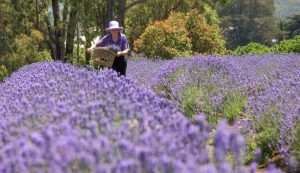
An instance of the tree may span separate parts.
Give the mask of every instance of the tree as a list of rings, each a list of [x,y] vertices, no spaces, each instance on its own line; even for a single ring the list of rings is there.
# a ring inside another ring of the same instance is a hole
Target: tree
[[[109,22],[109,21],[114,20],[118,20],[123,27],[125,23],[125,15],[126,11],[130,9],[136,5],[140,3],[146,2],[148,0],[132,0],[128,2],[129,1],[123,0],[116,1],[114,0],[106,0],[105,3],[106,3],[106,7],[104,11],[106,15],[104,15],[104,22],[102,26],[103,35],[104,33],[105,35],[105,30],[104,30]]]
[[[74,48],[75,33],[76,29],[76,24],[77,24],[79,19],[79,15],[81,10],[79,10],[80,2],[78,1],[72,1],[70,6],[69,19],[67,26],[66,44],[65,59],[63,60],[67,61],[71,61],[69,60],[72,59]]]
[[[4,59],[1,58],[6,54],[11,52],[13,48],[13,43],[12,45],[14,33],[13,28],[11,24],[14,20],[11,15],[13,12],[13,7],[11,3],[9,3],[9,0],[3,0],[0,4],[0,46],[0,64],[2,64],[4,63]]]
[[[0,7],[1,8],[0,15],[0,63],[5,65],[9,72],[15,70],[20,66],[16,66],[11,62],[17,62],[18,54],[22,52],[27,55],[34,55],[40,52],[47,54],[46,52],[50,52],[53,60],[60,60],[66,62],[75,62],[74,55],[74,50],[76,43],[77,53],[79,49],[79,44],[83,44],[89,48],[93,38],[98,35],[105,34],[105,29],[110,20],[118,20],[123,27],[125,27],[127,34],[130,38],[137,38],[144,30],[147,25],[158,19],[167,19],[171,11],[188,13],[191,9],[203,10],[202,4],[206,2],[212,5],[223,0],[172,0],[168,1],[154,0],[82,0],[75,1],[69,0],[1,0]],[[34,33],[31,32],[39,33],[42,39],[35,43],[33,47],[29,47],[28,51],[33,51],[33,54],[26,52],[26,46],[22,48],[22,51],[17,51],[18,44],[15,41],[22,40],[30,45],[33,41],[29,39]],[[28,62],[21,62],[22,65],[36,61],[28,60]],[[90,61],[87,55],[86,64]],[[81,36],[85,36],[85,40],[81,40]]]
[[[221,18],[222,22],[222,27],[225,32],[226,39],[228,44],[227,45],[228,48],[233,49],[239,45],[244,46],[251,42],[257,42],[262,44],[271,45],[272,43],[272,39],[278,38],[279,34],[279,30],[276,25],[276,20],[273,14],[275,9],[273,0],[233,0],[222,7],[218,8],[219,14]]]
[[[288,37],[291,39],[295,37],[296,35],[300,35],[300,14],[296,14],[294,15],[290,17],[289,16],[286,24],[285,29],[288,33]]]
[[[64,43],[63,36],[62,21],[60,20],[60,16],[59,1],[57,0],[52,0],[53,17],[54,19],[54,33],[55,41],[54,39],[56,55],[55,60],[62,60],[64,55],[63,54],[63,45]]]

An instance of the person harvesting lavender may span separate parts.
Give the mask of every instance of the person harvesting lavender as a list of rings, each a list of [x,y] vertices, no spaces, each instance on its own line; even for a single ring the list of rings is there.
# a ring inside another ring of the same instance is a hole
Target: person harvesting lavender
[[[124,28],[119,26],[119,22],[115,21],[110,21],[109,23],[109,27],[105,29],[109,33],[100,39],[96,44],[91,46],[88,50],[89,51],[96,47],[107,47],[111,50],[115,52],[117,54],[112,66],[112,70],[113,69],[119,74],[117,75],[122,75],[126,76],[127,61],[128,60],[124,57],[129,54],[130,50],[130,49],[127,38],[122,32]]]

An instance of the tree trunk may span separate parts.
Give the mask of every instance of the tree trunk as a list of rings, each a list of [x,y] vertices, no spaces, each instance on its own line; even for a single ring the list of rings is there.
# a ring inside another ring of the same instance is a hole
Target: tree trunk
[[[77,18],[78,12],[79,11],[75,8],[72,8],[70,14],[69,21],[67,29],[67,33],[66,46],[66,61],[70,61],[69,57],[70,58],[72,58],[74,46],[75,31]]]
[[[89,48],[91,46],[92,38],[90,35],[90,33],[88,31],[84,30],[85,35],[86,39],[85,48]],[[91,55],[89,51],[88,53],[86,50],[85,55],[85,57],[86,65],[90,64]]]
[[[50,21],[48,17],[49,16],[45,16],[44,18],[47,25],[48,37],[49,37],[48,44],[49,47],[51,51],[51,56],[53,60],[56,60],[56,52],[55,43],[54,45],[55,39],[54,34],[52,29]]]
[[[106,6],[104,20],[102,28],[103,34],[104,36],[106,33],[105,28],[107,27],[108,23],[112,20],[118,20],[119,24],[124,27],[125,15],[126,11],[136,5],[143,2],[146,2],[146,0],[135,0],[131,1],[127,6],[126,0],[120,0],[118,1],[119,5],[119,8],[117,9],[118,15],[116,16],[115,17],[113,11],[114,13],[115,0],[106,0]]]
[[[125,19],[126,4],[126,0],[120,0],[119,3],[118,14],[117,19],[120,24],[120,25],[124,27],[125,20],[124,17]],[[125,33],[125,28],[124,31]]]
[[[125,14],[127,10],[140,3],[142,3],[146,1],[147,0],[140,0],[130,1],[132,2],[127,5],[126,0],[119,0],[119,4],[118,13],[117,19],[121,26],[125,27],[123,26],[125,26]],[[125,32],[125,28],[124,28],[124,32]]]
[[[140,3],[146,2],[148,0],[135,0],[133,1],[127,5],[125,11],[126,11],[136,5]]]
[[[36,7],[36,29],[39,30],[39,7],[38,0],[36,0],[36,5],[35,3]]]
[[[107,34],[106,33],[105,29],[110,21],[113,19],[113,12],[114,0],[107,0],[106,3],[106,12],[105,19],[103,25],[103,35]]]
[[[56,60],[62,60],[63,56],[63,42],[61,25],[59,11],[59,4],[58,0],[52,0],[53,15],[54,19],[54,32],[55,38],[56,56]]]
[[[65,2],[63,12],[62,30],[62,39],[63,41],[61,42],[62,46],[62,56],[63,54],[62,60],[65,61],[68,59],[65,57],[65,53],[66,49],[65,42],[67,35],[68,24],[67,20],[69,13],[69,0],[65,0]]]
[[[80,40],[79,36],[80,38],[79,27],[79,22],[76,22],[77,34],[77,64],[81,63],[80,62],[80,56],[79,58],[80,54]]]

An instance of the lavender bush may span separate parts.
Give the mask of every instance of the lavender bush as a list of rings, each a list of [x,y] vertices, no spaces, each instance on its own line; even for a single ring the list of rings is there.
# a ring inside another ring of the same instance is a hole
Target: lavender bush
[[[262,162],[272,162],[290,165],[290,160],[294,158],[300,160],[300,148],[299,144],[300,134],[299,126],[300,118],[300,83],[300,56],[297,54],[269,54],[265,55],[255,55],[229,56],[222,58],[215,56],[210,56],[203,58],[196,57],[171,61],[162,65],[158,65],[150,61],[142,63],[152,66],[156,66],[157,73],[146,78],[141,83],[152,90],[165,93],[168,98],[175,101],[180,109],[188,116],[198,115],[201,111],[206,113],[206,119],[212,123],[216,123],[221,118],[225,117],[229,120],[236,121],[241,132],[247,136],[247,161],[254,159],[255,148],[260,147],[262,151]],[[134,80],[138,71],[142,71],[147,67],[143,66],[141,70],[134,66],[136,62],[131,62],[130,68],[134,67],[137,69],[129,69]]]
[[[0,84],[0,172],[68,172],[131,173],[138,172],[153,173],[176,172],[180,173],[207,172],[213,173],[222,172],[249,172],[250,168],[243,167],[242,162],[243,158],[242,151],[244,144],[243,138],[237,131],[228,129],[225,121],[219,123],[214,140],[214,146],[215,156],[210,157],[208,142],[210,128],[203,114],[194,117],[192,121],[187,119],[178,111],[172,102],[157,96],[151,91],[140,87],[128,78],[119,77],[112,70],[93,71],[58,62],[43,62],[26,66],[15,73]],[[221,157],[229,157],[231,154],[238,162],[231,163]]]
[[[243,107],[248,97],[238,89],[236,84],[237,82],[237,76],[238,70],[235,69],[233,64],[218,57],[211,57],[205,59],[201,58],[181,59],[170,61],[163,66],[155,75],[148,79],[146,85],[158,93],[163,92],[167,98],[174,100],[188,117],[195,115],[201,112],[205,112],[210,123],[217,124],[218,119],[225,118],[232,122],[238,117],[240,113],[244,111]]]

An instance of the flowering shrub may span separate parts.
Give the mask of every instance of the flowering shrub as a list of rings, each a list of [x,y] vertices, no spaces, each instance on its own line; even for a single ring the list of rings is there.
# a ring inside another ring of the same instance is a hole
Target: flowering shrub
[[[172,98],[176,102],[186,115],[190,117],[201,112],[205,113],[209,122],[215,124],[216,124],[219,118],[227,118],[232,122],[238,117],[240,113],[244,111],[243,107],[246,101],[246,95],[240,92],[235,85],[237,79],[235,75],[237,73],[235,67],[221,58],[194,58],[192,59],[180,59],[170,62],[163,67],[156,75],[157,76],[150,79],[150,86],[157,92],[163,92],[168,98]]]
[[[4,79],[7,74],[8,76],[8,72],[5,66],[3,65],[1,65],[0,68],[0,82]]]
[[[300,148],[299,146],[300,132],[298,124],[300,120],[299,106],[300,80],[300,57],[296,54],[281,55],[273,54],[268,54],[264,55],[253,55],[229,56],[222,58],[214,56],[179,59],[160,63],[156,62],[143,60],[143,64],[142,68],[135,67],[134,61],[129,67],[129,71],[135,71],[128,75],[135,79],[136,74],[149,66],[156,71],[148,76],[144,74],[141,83],[147,87],[159,92],[165,92],[166,96],[176,102],[178,107],[189,117],[205,112],[206,119],[210,122],[215,124],[220,118],[228,118],[233,117],[234,121],[239,125],[239,129],[243,134],[247,136],[247,145],[246,150],[247,162],[251,161],[254,157],[256,148],[260,146],[262,155],[260,161],[265,162],[273,161],[280,162],[286,165],[291,165],[295,159],[299,159]],[[293,169],[300,170],[299,163],[297,168]],[[297,164],[292,164],[292,167]]]
[[[295,147],[295,143],[298,139],[300,134],[297,130],[296,125],[300,118],[299,115],[299,108],[300,74],[299,68],[300,66],[299,57],[280,56],[282,57],[275,59],[271,63],[263,62],[264,68],[269,68],[264,70],[268,71],[269,74],[265,73],[265,76],[260,79],[256,79],[258,89],[261,91],[254,92],[248,101],[247,115],[248,114],[252,115],[251,119],[253,120],[253,126],[258,134],[258,145],[265,149],[261,152],[266,156],[274,155],[274,151],[280,153],[281,158],[287,162],[291,152],[295,150],[299,151],[299,147]]]

